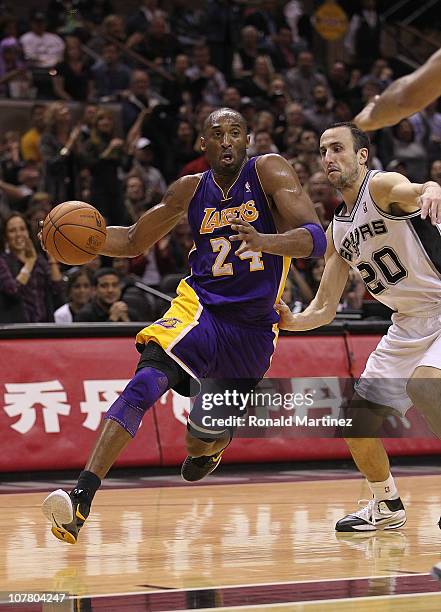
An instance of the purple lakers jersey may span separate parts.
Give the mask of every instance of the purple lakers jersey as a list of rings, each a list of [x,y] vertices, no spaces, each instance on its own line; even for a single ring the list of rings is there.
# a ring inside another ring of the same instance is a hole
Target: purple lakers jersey
[[[273,307],[280,298],[289,268],[290,258],[259,252],[248,251],[236,256],[235,251],[240,247],[240,242],[231,242],[228,237],[235,233],[226,217],[231,214],[248,222],[260,233],[278,233],[256,170],[256,157],[246,162],[234,184],[224,193],[215,180],[211,169],[203,174],[189,206],[188,217],[195,244],[189,255],[191,274],[185,281],[197,292],[202,304],[220,315],[241,323],[273,323],[278,321],[278,316]]]

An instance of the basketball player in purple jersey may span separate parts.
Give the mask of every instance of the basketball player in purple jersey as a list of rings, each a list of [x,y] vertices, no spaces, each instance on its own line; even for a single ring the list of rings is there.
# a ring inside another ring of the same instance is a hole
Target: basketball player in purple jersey
[[[61,490],[54,491],[43,502],[43,511],[52,524],[52,532],[58,539],[73,544],[89,513],[92,500],[104,477],[120,453],[134,436],[146,411],[170,388],[189,396],[189,380],[236,380],[252,385],[263,377],[270,364],[278,332],[278,316],[274,307],[282,295],[291,257],[322,257],[326,248],[326,238],[309,198],[304,194],[297,176],[285,159],[274,154],[248,159],[246,152],[248,141],[245,119],[235,111],[225,108],[213,112],[206,121],[200,146],[206,154],[212,169],[202,174],[183,177],[171,185],[160,204],[147,212],[131,227],[110,227],[102,254],[113,257],[131,257],[144,252],[173,228],[186,212],[192,229],[194,246],[189,255],[192,274],[181,282],[177,290],[178,296],[163,317],[138,333],[136,342],[141,358],[135,375],[105,415],[104,422],[86,466],[71,494]],[[188,455],[182,467],[182,477],[188,481],[199,480],[215,469],[232,437],[231,429],[205,427],[200,403],[197,398],[188,418],[186,441]]]

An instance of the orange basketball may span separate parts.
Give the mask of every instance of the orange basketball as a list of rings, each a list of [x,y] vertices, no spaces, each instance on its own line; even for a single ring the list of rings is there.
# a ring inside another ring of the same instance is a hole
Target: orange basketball
[[[42,241],[44,248],[57,260],[68,265],[78,265],[86,263],[95,258],[102,248],[105,242],[107,233],[105,222],[99,211],[91,205],[80,201],[69,201],[60,204],[51,210],[44,221],[42,232]]]

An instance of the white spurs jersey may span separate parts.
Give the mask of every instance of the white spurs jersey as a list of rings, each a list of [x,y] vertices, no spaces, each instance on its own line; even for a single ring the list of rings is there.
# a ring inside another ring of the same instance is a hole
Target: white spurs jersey
[[[399,313],[416,316],[430,316],[441,309],[441,225],[432,225],[430,219],[422,220],[419,211],[408,215],[398,217],[382,211],[375,203],[370,195],[369,184],[372,178],[378,171],[369,171],[361,187],[356,201],[350,215],[344,215],[345,204],[340,205],[335,212],[332,225],[332,232],[335,249],[350,266],[359,270],[368,290],[376,299]]]

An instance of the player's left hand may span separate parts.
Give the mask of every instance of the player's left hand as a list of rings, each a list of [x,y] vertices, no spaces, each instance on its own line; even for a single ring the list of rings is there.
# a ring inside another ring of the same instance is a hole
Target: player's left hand
[[[419,204],[421,207],[421,218],[425,219],[429,216],[433,225],[441,222],[441,186],[434,184],[429,184],[424,190],[422,194],[419,198]]]
[[[242,243],[235,253],[238,256],[243,253],[250,250],[255,252],[264,251],[265,239],[265,235],[260,233],[248,222],[236,217],[229,217],[228,220],[232,222],[231,229],[239,233],[229,236],[230,241],[241,241]]]

